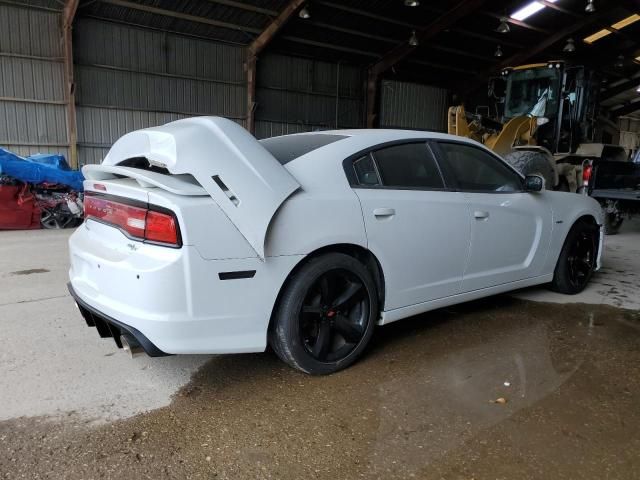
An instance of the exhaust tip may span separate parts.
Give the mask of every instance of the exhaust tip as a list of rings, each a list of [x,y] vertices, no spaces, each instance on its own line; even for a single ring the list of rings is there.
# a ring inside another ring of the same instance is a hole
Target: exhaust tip
[[[135,339],[133,336],[126,334],[120,336],[120,338],[122,345],[124,351],[128,353],[131,358],[144,354],[144,350],[141,346]]]

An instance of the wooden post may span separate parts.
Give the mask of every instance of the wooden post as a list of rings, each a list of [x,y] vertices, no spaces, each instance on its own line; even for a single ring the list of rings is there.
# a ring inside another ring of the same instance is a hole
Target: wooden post
[[[246,106],[247,110],[246,119],[246,127],[249,132],[253,134],[255,133],[255,113],[256,103],[255,99],[256,95],[256,72],[257,56],[249,56],[245,63],[245,70],[247,81],[247,102]]]
[[[80,0],[67,0],[63,11],[62,26],[62,40],[63,46],[65,99],[67,106],[67,131],[69,147],[69,163],[72,168],[78,168],[77,145],[77,124],[76,119],[75,96],[74,71],[73,60],[72,27],[79,1]]]
[[[248,45],[247,50],[247,59],[245,65],[245,70],[247,83],[246,128],[251,134],[255,133],[256,84],[256,74],[257,56],[262,52],[275,36],[291,17],[305,2],[305,0],[291,0],[273,21],[261,32],[259,36]]]

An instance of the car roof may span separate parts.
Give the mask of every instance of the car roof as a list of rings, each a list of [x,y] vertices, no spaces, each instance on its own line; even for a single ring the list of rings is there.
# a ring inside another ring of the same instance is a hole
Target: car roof
[[[396,140],[427,139],[454,140],[479,145],[481,144],[469,138],[432,131],[401,129],[339,129],[337,130],[325,130],[290,134],[282,136],[326,135],[338,135],[346,137],[358,137],[362,139],[370,140],[372,145]]]

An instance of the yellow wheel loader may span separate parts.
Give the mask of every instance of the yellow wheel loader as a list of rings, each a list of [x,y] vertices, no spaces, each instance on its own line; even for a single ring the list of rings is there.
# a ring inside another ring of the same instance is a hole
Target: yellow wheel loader
[[[495,118],[466,112],[463,106],[450,107],[448,114],[448,133],[475,139],[505,158],[513,166],[524,174],[539,173],[545,178],[547,188],[575,192],[581,192],[588,183],[594,160],[627,161],[627,151],[620,146],[594,142],[597,138],[607,136],[608,132],[598,124],[598,96],[600,88],[600,81],[596,73],[582,66],[568,66],[562,60],[508,68],[502,71],[500,77],[492,79],[489,84],[489,96],[496,100],[496,110],[501,110],[501,114]]]

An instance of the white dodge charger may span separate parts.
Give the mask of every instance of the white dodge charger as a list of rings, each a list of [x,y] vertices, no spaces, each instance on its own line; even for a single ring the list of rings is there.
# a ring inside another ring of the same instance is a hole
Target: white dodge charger
[[[375,327],[430,310],[532,285],[549,283],[554,290],[569,294],[581,291],[599,266],[602,247],[602,212],[597,202],[589,197],[545,190],[541,176],[522,176],[477,142],[438,133],[394,130],[340,130],[287,135],[259,141],[237,124],[215,116],[187,119],[130,133],[116,141],[101,165],[85,165],[85,222],[70,238],[70,291],[86,321],[104,337],[113,337],[118,347],[150,355],[258,352],[270,345],[287,364],[311,374],[328,374],[350,365],[363,353]]]

